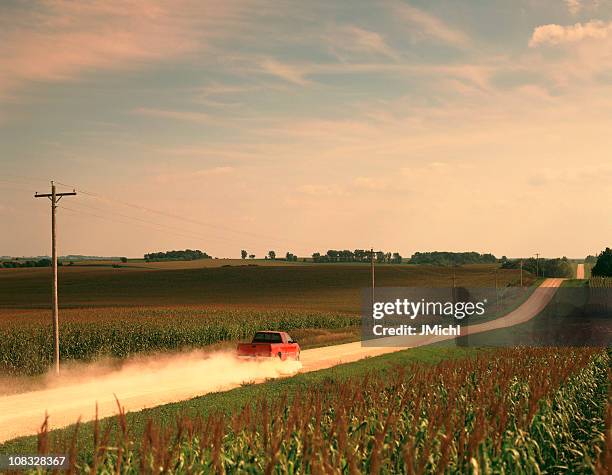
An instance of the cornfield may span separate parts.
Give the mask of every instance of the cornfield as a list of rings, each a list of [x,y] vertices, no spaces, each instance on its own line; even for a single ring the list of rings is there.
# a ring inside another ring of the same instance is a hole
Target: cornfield
[[[95,421],[93,440],[85,457],[76,444],[78,427],[72,436],[55,441],[43,427],[38,439],[39,453],[69,453],[73,472],[106,473],[339,473],[405,473],[412,474],[435,473],[608,473],[612,462],[611,441],[606,439],[606,427],[610,428],[610,354],[596,349],[533,349],[509,349],[481,353],[478,357],[444,361],[433,367],[417,363],[351,379],[331,378],[317,387],[292,395],[286,394],[272,400],[260,399],[231,415],[219,413],[201,417],[179,417],[173,427],[162,427],[150,420],[140,440],[135,440],[124,413],[106,425]]]
[[[592,277],[589,281],[589,287],[594,288],[612,288],[612,278],[600,277]]]
[[[280,310],[270,311],[180,308],[122,308],[66,310],[62,312],[60,343],[60,356],[63,361],[91,361],[101,357],[124,358],[141,352],[178,350],[184,348],[201,348],[218,342],[250,338],[255,331],[263,329],[290,331],[295,329],[312,328],[336,329],[359,325],[359,317],[342,314]],[[45,372],[51,364],[53,355],[52,336],[48,312],[30,311],[25,314],[2,320],[0,324],[0,372],[4,374],[36,374]]]

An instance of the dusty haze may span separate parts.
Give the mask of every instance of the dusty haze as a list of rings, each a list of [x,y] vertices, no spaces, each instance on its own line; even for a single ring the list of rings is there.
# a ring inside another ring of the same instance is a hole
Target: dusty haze
[[[0,442],[24,434],[33,433],[41,426],[47,412],[51,428],[58,428],[75,422],[79,418],[85,421],[94,419],[97,402],[100,415],[112,415],[117,411],[116,397],[127,411],[137,410],[179,400],[186,399],[211,392],[233,388],[243,383],[261,381],[266,379],[292,375],[298,372],[302,365],[297,361],[281,361],[275,358],[255,361],[237,359],[232,352],[203,353],[199,350],[183,354],[164,354],[136,358],[125,363],[120,370],[113,370],[103,363],[76,366],[66,371],[59,380],[50,375],[46,377],[45,389],[0,397]]]

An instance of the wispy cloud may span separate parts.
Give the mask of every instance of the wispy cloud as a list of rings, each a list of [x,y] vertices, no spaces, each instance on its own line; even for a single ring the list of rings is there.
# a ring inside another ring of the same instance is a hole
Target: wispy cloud
[[[333,53],[337,55],[340,59],[351,59],[346,57],[347,53],[351,55],[382,56],[397,60],[400,55],[388,44],[386,39],[379,33],[352,25],[346,25],[335,28],[327,37],[327,40]]]
[[[443,42],[456,47],[464,48],[470,45],[471,41],[468,35],[462,31],[449,25],[439,18],[423,10],[403,2],[397,1],[393,1],[390,5],[395,15],[418,29],[419,33],[425,37]]]
[[[599,20],[594,20],[586,23],[577,23],[573,25],[564,26],[556,24],[550,24],[539,26],[535,29],[529,42],[529,47],[534,47],[545,44],[555,45],[569,43],[574,43],[589,39],[594,39],[599,40],[607,38],[612,35],[612,22],[607,23]]]
[[[217,166],[214,167],[199,169],[187,172],[164,172],[156,174],[153,178],[153,181],[164,184],[192,181],[207,178],[213,178],[217,179],[223,176],[230,175],[235,171],[235,168],[230,166]]]
[[[31,9],[22,4],[4,6],[0,19],[0,60],[3,72],[0,81],[0,97],[33,81],[61,81],[74,80],[91,71],[110,69],[135,69],[160,60],[179,57],[205,47],[209,39],[223,34],[223,28],[231,29],[231,25],[238,23],[241,15],[240,2],[236,3],[188,0],[171,1],[167,0],[96,0],[85,2],[75,2],[63,0],[48,0]]]
[[[369,176],[358,176],[353,181],[353,186],[360,189],[371,191],[385,191],[388,187],[388,183],[385,179],[377,178]]]
[[[197,122],[216,122],[216,120],[208,114],[203,112],[184,111],[176,110],[159,109],[155,108],[140,107],[130,111],[134,114],[157,118],[169,119],[182,121]]]
[[[573,15],[577,15],[579,13],[583,6],[581,2],[581,0],[565,0],[565,3],[567,7],[569,12]]]
[[[291,83],[303,86],[307,85],[309,82],[305,77],[306,71],[295,65],[284,63],[272,58],[268,58],[261,61],[260,65],[262,72],[279,78]]]
[[[297,187],[298,193],[304,194],[310,196],[320,197],[339,196],[345,195],[348,193],[341,186],[337,185],[309,184],[305,184]]]

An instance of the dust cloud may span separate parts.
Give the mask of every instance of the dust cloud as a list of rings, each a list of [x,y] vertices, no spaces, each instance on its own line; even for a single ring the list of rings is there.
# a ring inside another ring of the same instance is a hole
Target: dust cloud
[[[57,428],[76,422],[79,417],[82,421],[93,420],[97,403],[100,418],[117,414],[117,398],[127,412],[194,397],[212,392],[231,389],[245,383],[256,382],[295,374],[302,368],[301,362],[292,360],[282,361],[276,358],[252,360],[240,360],[230,351],[212,353],[199,351],[186,353],[153,355],[131,359],[117,369],[104,362],[67,368],[59,378],[50,375],[46,376],[44,389],[0,397],[0,442],[14,437],[36,433],[47,412],[51,428]]]

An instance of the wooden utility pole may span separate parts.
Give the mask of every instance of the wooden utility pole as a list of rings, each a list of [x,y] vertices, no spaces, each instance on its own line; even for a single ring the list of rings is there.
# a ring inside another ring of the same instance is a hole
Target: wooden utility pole
[[[498,292],[499,287],[498,280],[498,269],[496,268],[494,272],[495,276],[495,283],[496,303],[497,311],[499,314],[499,290]]]
[[[72,196],[76,195],[76,191],[64,193],[57,193],[55,184],[51,181],[51,194],[35,194],[36,198],[46,197],[50,199],[51,203],[52,225],[52,314],[52,321],[54,344],[54,365],[56,374],[59,374],[59,329],[58,306],[58,275],[57,252],[56,217],[57,204],[63,196]]]
[[[521,258],[520,265],[520,283],[521,289],[523,286],[523,261]]]
[[[375,281],[374,260],[374,252],[372,247],[371,252],[371,300],[372,312],[374,311],[375,285]]]
[[[539,253],[536,253],[536,277],[539,277]]]

